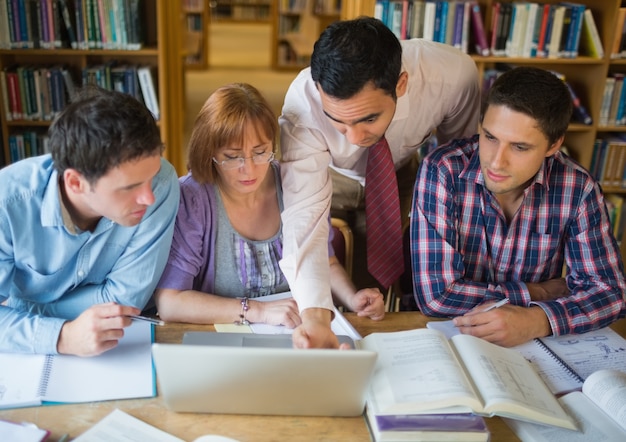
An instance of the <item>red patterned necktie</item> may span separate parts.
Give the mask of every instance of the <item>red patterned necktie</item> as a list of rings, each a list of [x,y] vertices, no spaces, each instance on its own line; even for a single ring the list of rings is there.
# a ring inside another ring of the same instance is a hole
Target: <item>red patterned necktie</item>
[[[384,288],[388,288],[404,271],[404,265],[402,241],[402,227],[398,187],[396,175],[391,153],[385,137],[369,148],[366,172],[365,195],[366,223],[367,253],[368,271]]]

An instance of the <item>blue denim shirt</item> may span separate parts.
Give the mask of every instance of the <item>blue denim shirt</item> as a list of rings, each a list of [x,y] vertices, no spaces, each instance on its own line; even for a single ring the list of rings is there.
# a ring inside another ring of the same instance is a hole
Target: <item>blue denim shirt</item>
[[[50,154],[24,160],[0,170],[0,351],[55,354],[60,330],[65,320],[74,319],[92,305],[109,302],[143,308],[150,298],[159,279],[168,257],[179,200],[179,186],[175,169],[165,159],[161,159],[161,168],[152,183],[155,200],[138,225],[130,227],[121,226],[103,217],[93,232],[70,233],[64,225],[59,197],[58,174],[54,169]]]

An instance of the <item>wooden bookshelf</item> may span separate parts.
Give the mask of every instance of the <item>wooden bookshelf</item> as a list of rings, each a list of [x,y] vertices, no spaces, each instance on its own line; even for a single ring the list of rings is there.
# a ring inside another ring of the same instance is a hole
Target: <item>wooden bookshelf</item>
[[[272,22],[273,29],[272,60],[272,68],[279,70],[297,70],[301,69],[309,64],[314,44],[323,30],[331,23],[340,18],[340,0],[276,0]]]
[[[626,132],[626,126],[605,127],[598,124],[604,89],[605,80],[610,73],[626,73],[626,59],[611,59],[610,55],[615,33],[622,31],[616,29],[619,8],[626,5],[622,0],[580,0],[575,3],[583,4],[591,10],[601,38],[605,56],[598,58],[582,55],[575,58],[534,58],[481,56],[474,54],[472,46],[470,52],[477,65],[481,79],[487,70],[495,68],[498,63],[505,63],[511,65],[532,65],[562,73],[575,90],[594,120],[591,125],[571,124],[567,133],[565,143],[573,157],[585,167],[590,168],[595,138],[607,136],[613,132]],[[361,15],[374,16],[376,0],[342,0],[341,19],[355,18]],[[486,31],[490,33],[493,6],[496,0],[479,0]],[[626,197],[626,189],[612,187],[603,189],[606,194],[617,194]],[[626,235],[622,235],[621,242],[622,256],[626,262]],[[542,3],[558,4],[560,0],[546,0]]]
[[[219,0],[211,2],[211,14],[212,20],[219,22],[232,22],[255,23],[269,23],[272,15],[272,6],[273,0]]]
[[[184,33],[183,33],[185,53],[185,66],[187,69],[200,70],[208,69],[208,42],[210,13],[209,10],[208,0],[182,0],[182,5],[184,17]]]
[[[181,3],[177,0],[141,0],[140,21],[143,36],[141,48],[136,50],[110,49],[83,49],[61,48],[54,50],[41,48],[33,49],[24,48],[0,49],[0,71],[8,70],[13,66],[31,66],[36,69],[61,65],[67,70],[75,85],[79,87],[82,83],[82,73],[85,68],[115,63],[122,65],[141,67],[146,66],[151,69],[159,107],[159,125],[162,139],[166,147],[165,156],[175,167],[180,175],[185,172],[185,162],[182,142],[185,104],[183,62],[183,44],[181,34]],[[0,87],[0,131],[2,135],[2,156],[5,164],[11,164],[11,154],[9,146],[9,136],[30,132],[45,136],[52,119],[40,119],[12,118],[7,115],[6,104],[8,100],[4,89]]]

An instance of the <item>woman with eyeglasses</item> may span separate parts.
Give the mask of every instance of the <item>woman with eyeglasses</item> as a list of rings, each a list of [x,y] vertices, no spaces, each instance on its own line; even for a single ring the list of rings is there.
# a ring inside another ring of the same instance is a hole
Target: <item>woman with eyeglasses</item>
[[[283,208],[279,164],[274,157],[274,143],[278,131],[277,120],[268,103],[253,86],[242,82],[221,87],[208,98],[196,119],[188,148],[188,174],[180,178],[181,198],[169,259],[154,296],[159,315],[166,321],[198,323],[263,323],[294,328],[301,322],[296,303],[292,298],[267,302],[254,301],[259,297],[289,291],[289,286],[279,266],[282,255],[282,235],[281,212]],[[331,284],[335,299],[349,309],[374,319],[382,319],[384,312],[383,297],[377,289],[365,289],[357,292],[344,269],[335,257],[331,255]]]

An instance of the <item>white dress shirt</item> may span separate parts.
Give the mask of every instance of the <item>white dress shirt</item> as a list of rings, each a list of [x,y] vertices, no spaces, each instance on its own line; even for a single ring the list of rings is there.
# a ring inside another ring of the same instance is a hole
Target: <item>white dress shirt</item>
[[[327,239],[329,230],[328,217],[332,195],[332,183],[328,171],[329,167],[364,184],[368,150],[352,144],[334,127],[323,111],[320,96],[310,74],[310,68],[303,69],[289,87],[280,119],[282,167],[284,199],[283,223],[284,249],[281,265],[300,310],[313,307],[332,309],[329,275]],[[438,142],[442,144],[452,139],[468,137],[476,133],[480,108],[480,92],[476,65],[469,56],[448,45],[419,39],[403,40],[402,70],[408,72],[408,85],[406,93],[398,99],[395,114],[385,133],[397,170],[410,159],[436,128]]]

